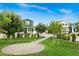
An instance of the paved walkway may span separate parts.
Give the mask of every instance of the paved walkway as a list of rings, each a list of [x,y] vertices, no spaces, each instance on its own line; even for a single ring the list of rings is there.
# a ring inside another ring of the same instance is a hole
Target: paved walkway
[[[14,44],[7,46],[2,49],[2,52],[6,54],[18,55],[23,54],[30,54],[42,51],[42,49],[43,51],[45,47],[41,44],[40,43],[48,38],[52,36],[53,35],[47,34],[46,34],[41,35],[45,37],[46,38],[39,39],[30,43],[22,43]]]
[[[75,40],[79,42],[79,36],[77,36],[76,38],[77,39]]]
[[[40,36],[44,36],[46,38],[39,39],[35,41],[31,42],[32,43],[40,43],[48,38],[54,36],[50,34],[43,34]]]

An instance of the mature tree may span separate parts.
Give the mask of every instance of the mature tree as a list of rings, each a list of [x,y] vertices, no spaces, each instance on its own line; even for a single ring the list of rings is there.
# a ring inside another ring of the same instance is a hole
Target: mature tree
[[[48,27],[48,32],[54,34],[55,36],[60,33],[61,33],[61,30],[62,26],[58,23],[60,22],[54,21],[53,23],[52,21]]]
[[[35,28],[35,29],[38,33],[42,33],[45,32],[46,28],[47,29],[45,25],[41,23],[39,23]]]
[[[10,36],[14,37],[16,32],[20,31],[22,28],[22,24],[21,17],[18,15],[12,12],[9,12],[5,11],[1,13],[0,14],[0,28],[2,31],[3,32],[8,36],[6,37],[10,37]]]

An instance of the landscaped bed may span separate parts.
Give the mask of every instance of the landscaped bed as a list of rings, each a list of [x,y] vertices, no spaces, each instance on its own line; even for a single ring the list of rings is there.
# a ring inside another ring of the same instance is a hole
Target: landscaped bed
[[[3,55],[1,56],[5,55],[7,54],[2,53],[1,49],[6,46],[10,45],[10,44],[23,43],[28,43],[38,39],[40,38],[30,38],[26,37],[24,38],[15,38],[9,39],[11,38],[0,39],[0,56]]]

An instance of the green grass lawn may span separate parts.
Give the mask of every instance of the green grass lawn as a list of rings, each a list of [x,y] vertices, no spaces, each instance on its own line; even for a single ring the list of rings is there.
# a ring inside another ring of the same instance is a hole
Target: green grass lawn
[[[79,43],[76,43],[74,42],[75,43],[66,41],[60,39],[59,43],[58,45],[58,41],[55,39],[55,44],[53,44],[53,41],[54,39],[50,38],[46,40],[41,43],[42,44],[45,46],[45,50],[44,50],[40,52],[27,55],[27,56],[79,56]],[[8,55],[3,53],[1,51],[2,48],[10,44],[18,43],[29,42],[36,40],[32,38],[16,38],[14,39],[6,39],[0,40],[0,55],[3,55],[1,56],[6,55]],[[26,56],[26,55],[22,55],[25,56]]]
[[[59,42],[59,46],[58,44],[58,40],[55,40],[55,44],[53,44],[53,40],[54,39],[50,38],[49,39],[41,43],[45,46],[45,50],[41,52],[37,53],[31,54],[28,55],[37,56],[79,56],[79,43],[68,42],[63,40],[60,40]]]

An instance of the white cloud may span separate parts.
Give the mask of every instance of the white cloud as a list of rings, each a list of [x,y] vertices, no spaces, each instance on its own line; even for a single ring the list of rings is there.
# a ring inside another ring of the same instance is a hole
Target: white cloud
[[[71,9],[67,9],[63,8],[58,10],[61,11],[59,12],[66,14],[64,15],[63,16],[61,20],[63,20],[69,23],[70,22],[71,22],[73,18],[73,14]]]
[[[51,10],[47,8],[35,5],[31,5],[31,7],[36,8],[42,10],[48,11],[48,12],[52,13],[52,10]]]
[[[28,14],[32,14],[34,12],[26,11],[21,11],[19,12],[15,12],[19,14],[19,15],[23,15],[24,13],[24,15]]]
[[[72,21],[74,17],[73,15],[66,15],[61,18],[61,20],[68,22],[66,23],[72,22]]]
[[[62,8],[64,9],[59,9],[60,12],[67,14],[71,14],[72,12],[72,10],[68,9],[66,9]]]
[[[53,13],[53,11],[45,7],[38,6],[36,5],[24,4],[18,4],[19,6],[24,7],[30,7],[38,9],[47,11],[48,12]]]
[[[16,4],[22,7],[29,7],[28,4],[22,3],[20,3]]]

